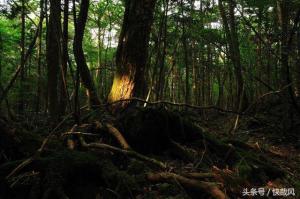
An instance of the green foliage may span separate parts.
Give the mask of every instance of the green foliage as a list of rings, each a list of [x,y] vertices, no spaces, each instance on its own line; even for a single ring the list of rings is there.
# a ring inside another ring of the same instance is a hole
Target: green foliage
[[[20,53],[15,49],[19,49],[19,41],[20,35],[19,22],[16,20],[12,19],[8,19],[0,16],[0,43],[1,41],[0,57],[2,66],[1,67],[1,81],[4,82],[8,80],[10,75],[14,71],[16,66],[19,62],[18,58]]]
[[[254,0],[243,0],[249,7],[264,8],[268,8],[268,7],[276,5],[276,0],[258,0],[260,1]]]

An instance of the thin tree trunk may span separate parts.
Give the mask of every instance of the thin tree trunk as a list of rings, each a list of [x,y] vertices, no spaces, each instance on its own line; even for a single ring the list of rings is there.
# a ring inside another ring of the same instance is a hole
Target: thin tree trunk
[[[160,97],[160,99],[162,99],[164,98],[163,94],[164,89],[164,85],[165,79],[164,80],[165,68],[165,62],[167,43],[167,28],[168,16],[169,4],[169,0],[165,0],[164,3],[164,15],[163,20],[163,37],[162,44],[163,42],[162,54],[160,60],[159,66],[160,66],[159,78],[158,85],[159,83],[159,88],[158,93]]]
[[[296,97],[300,98],[300,24],[298,24],[297,39],[297,53],[296,68]]]
[[[58,78],[59,70],[61,62],[61,46],[60,48],[61,42],[61,15],[60,10],[61,6],[60,1],[54,0],[50,0],[50,7],[49,26],[47,30],[48,34],[47,43],[47,52],[46,59],[47,57],[48,77],[48,94],[49,112],[51,120],[54,121],[58,118],[59,109],[58,108]]]
[[[281,28],[281,47],[280,51],[281,65],[281,87],[283,87],[287,85],[288,84],[286,76],[287,76],[287,68],[289,67],[288,54],[288,48],[287,50],[288,44],[288,31],[289,17],[288,4],[290,3],[283,1],[285,0],[280,0],[278,1],[279,17],[279,21]]]
[[[4,56],[3,55],[3,39],[1,34],[1,30],[0,33],[0,84],[1,88],[0,93],[0,97],[3,93],[1,92],[3,92],[2,81],[2,61]],[[1,108],[1,104],[0,102],[0,106]]]
[[[190,75],[189,66],[188,47],[186,32],[186,25],[184,20],[183,0],[181,0],[181,14],[183,19],[182,24],[182,42],[184,54],[185,72],[186,76],[185,77],[185,103],[189,104],[190,102],[190,90],[189,79]]]
[[[78,18],[76,19],[75,32],[74,43],[73,47],[75,59],[81,78],[81,80],[84,86],[87,90],[87,94],[89,99],[89,103],[92,108],[95,108],[100,105],[100,101],[97,95],[97,93],[88,67],[86,61],[83,50],[83,46],[82,45],[85,27],[87,19],[88,14],[88,10],[90,1],[88,0],[82,0],[80,6],[80,10]]]
[[[62,58],[61,69],[60,92],[60,98],[59,105],[60,115],[64,115],[65,113],[68,100],[67,82],[67,78],[68,60],[69,59],[68,52],[68,25],[69,5],[69,0],[64,0],[64,13],[63,22],[62,41]]]
[[[49,0],[45,0],[45,16],[46,28],[46,32],[45,37],[46,35],[46,48],[45,53],[47,56],[48,42],[47,43],[48,36],[49,20],[48,9],[48,4]],[[45,103],[44,102],[45,106],[45,110],[44,108],[45,114],[48,110],[48,94],[47,83],[44,84],[46,85],[44,89],[45,90],[43,94],[44,99]],[[47,60],[46,61],[47,63]]]
[[[21,61],[20,59],[21,64],[20,81],[20,91],[19,106],[18,108],[20,113],[23,113],[24,111],[24,90],[25,72],[24,66],[25,64],[25,27],[25,14],[26,16],[25,9],[25,0],[22,0],[21,11],[21,40],[20,44],[21,48]]]
[[[244,86],[244,81],[242,71],[242,67],[240,58],[240,54],[238,37],[236,25],[235,15],[234,11],[235,7],[235,3],[233,0],[229,0],[228,5],[229,8],[228,19],[227,18],[223,3],[223,0],[219,0],[219,8],[227,38],[228,39],[229,47],[230,57],[234,66],[237,87],[236,88],[236,110],[240,111],[245,110],[248,104],[248,100],[247,97],[246,92],[243,92]]]
[[[41,23],[39,23],[38,27],[39,31],[37,41],[37,47],[38,45],[37,52],[37,76],[38,74],[37,81],[37,88],[36,105],[36,109],[35,107],[36,112],[39,112],[40,110],[41,105],[42,87],[42,72],[41,68],[42,52],[42,32],[43,24]],[[41,0],[40,3],[40,21],[44,16],[44,0]]]

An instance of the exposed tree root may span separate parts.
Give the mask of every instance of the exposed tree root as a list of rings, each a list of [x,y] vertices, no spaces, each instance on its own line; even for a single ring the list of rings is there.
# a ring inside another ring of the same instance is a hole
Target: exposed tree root
[[[127,150],[131,148],[124,137],[123,136],[118,129],[113,126],[112,124],[106,123],[105,126],[108,130],[108,131],[112,136],[116,138],[116,139],[119,143],[123,149]]]
[[[171,141],[170,143],[172,148],[172,152],[176,154],[175,155],[179,156],[182,160],[189,162],[193,162],[195,158],[194,157],[192,153],[188,151],[189,150],[185,148],[178,143],[174,141]]]
[[[190,173],[184,173],[181,175],[188,178],[197,179],[211,178],[215,178],[215,174],[213,173],[203,173],[194,172]]]
[[[86,143],[86,142],[82,136],[83,135],[87,135],[86,133],[78,132],[74,132],[77,128],[77,126],[75,126],[70,130],[71,131],[64,134],[65,135],[77,135],[79,138],[80,143],[82,147],[88,148],[92,148],[108,150],[112,152],[126,155],[149,163],[161,169],[165,169],[167,168],[166,164],[157,160],[153,159],[141,154],[131,150],[129,145],[119,130],[112,125],[108,123],[104,125],[107,129],[110,134],[116,139],[122,148],[122,149],[106,144],[100,143]],[[99,122],[97,120],[96,125],[98,130],[99,129],[103,128],[103,125]],[[91,134],[94,136],[96,134]]]
[[[120,131],[110,123],[102,123],[98,121],[96,121],[93,123],[96,131],[98,131],[102,130],[109,133],[119,144],[123,150],[124,149],[127,150],[131,148],[130,146]],[[96,134],[85,133],[87,132],[82,132],[80,131],[84,131],[89,128],[93,124],[83,124],[79,126],[77,126],[77,125],[69,131],[72,132],[73,135],[77,134],[73,132],[78,132],[78,135],[94,135]],[[68,133],[68,132],[64,134],[62,135],[67,135]]]
[[[132,150],[127,150],[118,148],[107,144],[99,143],[86,143],[82,136],[79,137],[79,138],[81,146],[87,148],[91,148],[108,150],[112,152],[126,155],[130,157],[135,158],[142,161],[150,163],[152,165],[157,167],[161,169],[166,169],[167,167],[168,166],[164,163],[160,161],[148,157],[138,153]]]
[[[194,179],[190,179],[174,173],[164,172],[160,173],[150,173],[147,175],[147,179],[152,182],[165,182],[172,183],[177,182],[186,188],[189,188],[203,192],[205,192],[217,199],[228,199],[227,195],[222,191],[220,189],[216,183],[215,183],[200,181]]]
[[[26,189],[32,189],[36,197],[53,198],[85,198],[87,193],[94,198],[99,193],[107,198],[129,196],[133,198],[139,196],[146,198],[152,194],[158,194],[163,197],[172,194],[180,198],[182,194],[189,194],[191,198],[209,198],[224,199],[240,195],[243,188],[249,187],[253,184],[264,185],[268,182],[282,177],[280,168],[265,156],[263,149],[258,149],[239,141],[227,139],[219,139],[208,131],[190,122],[189,118],[171,110],[150,108],[141,110],[131,109],[116,121],[117,128],[111,123],[96,121],[80,125],[75,125],[68,132],[61,134],[68,143],[69,150],[60,148],[62,139],[53,140],[54,149],[48,150],[41,155],[50,139],[56,138],[57,133],[51,132],[48,137],[44,139],[39,149],[35,152],[42,139],[38,139],[37,146],[32,149],[29,154],[34,153],[34,155],[22,162],[16,161],[3,166],[0,175],[8,190],[16,191],[19,187]],[[81,187],[80,179],[84,177],[88,187]],[[73,185],[84,194],[79,196],[74,192]],[[155,154],[163,159],[156,159],[147,154]],[[22,183],[28,180],[29,186],[25,187]],[[150,173],[145,177],[145,171],[150,172],[162,172],[160,173]],[[24,158],[24,155],[13,160]],[[124,176],[128,176],[123,183]],[[182,193],[182,188],[187,191]],[[12,172],[4,179],[11,170]],[[185,165],[184,161],[190,163]],[[113,173],[123,173],[119,175]]]

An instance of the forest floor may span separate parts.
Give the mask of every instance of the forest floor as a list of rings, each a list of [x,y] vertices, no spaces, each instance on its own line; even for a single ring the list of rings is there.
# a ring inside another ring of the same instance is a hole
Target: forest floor
[[[44,120],[30,119],[23,119],[18,122],[9,121],[5,118],[0,119],[0,199],[27,198],[68,198],[72,199],[107,198],[135,198],[139,199],[162,198],[215,198],[219,199],[232,198],[300,198],[300,145],[299,128],[300,120],[295,110],[287,113],[286,105],[268,101],[267,105],[262,102],[246,115],[241,116],[234,132],[233,129],[237,116],[233,114],[226,114],[213,111],[178,109],[166,106],[142,108],[130,108],[112,119],[108,117],[100,119],[98,114],[87,114],[81,125],[76,126],[72,120],[66,120],[55,128],[45,125]]]

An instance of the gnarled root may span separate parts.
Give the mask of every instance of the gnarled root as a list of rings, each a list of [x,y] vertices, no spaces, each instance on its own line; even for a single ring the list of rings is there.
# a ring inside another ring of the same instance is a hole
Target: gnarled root
[[[160,161],[150,158],[132,150],[127,150],[118,148],[107,144],[99,143],[86,143],[82,136],[79,137],[79,138],[81,146],[86,148],[90,148],[99,149],[108,150],[114,153],[117,153],[126,155],[130,157],[135,158],[142,161],[147,162],[154,166],[155,166],[161,169],[165,169],[167,168],[166,164]]]
[[[220,189],[216,183],[200,181],[194,179],[190,179],[174,173],[167,172],[164,172],[160,173],[150,173],[147,175],[147,179],[152,182],[165,182],[172,183],[176,182],[179,183],[186,188],[191,188],[200,191],[205,192],[209,194],[213,197],[217,199],[228,199],[227,195],[222,191]]]

